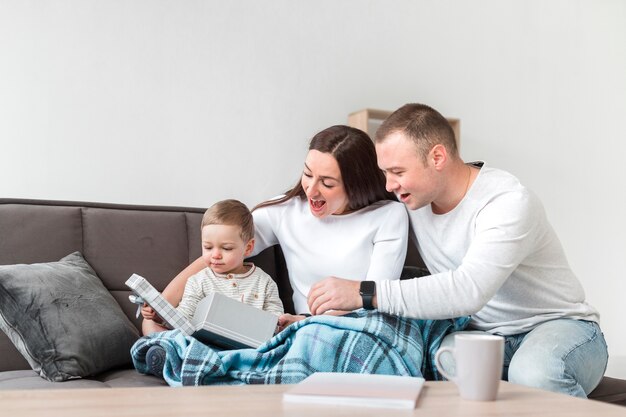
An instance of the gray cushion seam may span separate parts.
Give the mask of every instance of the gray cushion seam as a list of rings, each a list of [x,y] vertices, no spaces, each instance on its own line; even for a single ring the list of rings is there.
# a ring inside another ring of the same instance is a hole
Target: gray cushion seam
[[[187,258],[189,265],[191,262],[191,249],[190,244],[191,244],[190,240],[189,227],[190,227],[188,219],[189,214],[188,213],[184,213],[185,225],[186,236],[187,246]]]
[[[85,209],[84,207],[80,207],[81,236],[81,252],[84,257],[85,253],[85,232],[84,223]]]

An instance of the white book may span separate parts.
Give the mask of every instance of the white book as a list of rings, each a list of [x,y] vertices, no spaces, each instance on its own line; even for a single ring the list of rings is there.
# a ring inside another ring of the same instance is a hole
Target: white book
[[[368,407],[404,409],[414,409],[425,379],[417,377],[369,374],[343,373],[333,373],[319,372],[311,375],[285,392],[282,397],[285,402]]]
[[[220,293],[211,293],[197,304],[193,319],[189,320],[166,300],[162,296],[147,280],[137,274],[133,274],[125,283],[141,298],[140,303],[147,302],[165,322],[172,328],[179,329],[205,343],[228,349],[251,348],[256,348],[271,338],[275,331],[277,323],[277,317],[273,314],[230,298]],[[137,302],[136,297],[133,302]]]

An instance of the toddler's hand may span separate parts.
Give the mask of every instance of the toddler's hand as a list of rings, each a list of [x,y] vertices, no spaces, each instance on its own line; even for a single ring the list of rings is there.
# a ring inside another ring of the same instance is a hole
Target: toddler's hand
[[[305,319],[307,317],[300,315],[296,315],[288,314],[289,313],[281,315],[278,319],[278,332],[282,331],[283,330],[290,325],[298,321]]]
[[[157,323],[158,324],[163,324],[163,319],[159,316],[158,315],[154,309],[146,303],[144,303],[141,309],[141,315],[142,315],[144,319],[151,320]]]

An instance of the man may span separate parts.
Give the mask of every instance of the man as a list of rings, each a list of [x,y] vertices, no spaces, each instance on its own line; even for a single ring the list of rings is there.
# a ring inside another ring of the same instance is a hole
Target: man
[[[422,319],[440,319],[471,315],[469,330],[501,335],[506,338],[503,377],[511,382],[585,398],[594,389],[602,378],[608,358],[606,343],[598,325],[599,313],[586,303],[583,289],[568,264],[559,240],[548,221],[541,202],[512,175],[481,163],[465,164],[459,156],[453,131],[445,118],[432,108],[419,104],[408,104],[394,112],[382,125],[375,136],[378,164],[386,176],[388,190],[394,192],[407,207],[419,252],[432,275],[403,281],[382,281],[372,285],[329,277],[312,287],[308,301],[311,313],[320,314],[330,309],[347,310],[363,307],[376,308],[381,312]],[[450,334],[444,341],[444,345],[453,344]]]

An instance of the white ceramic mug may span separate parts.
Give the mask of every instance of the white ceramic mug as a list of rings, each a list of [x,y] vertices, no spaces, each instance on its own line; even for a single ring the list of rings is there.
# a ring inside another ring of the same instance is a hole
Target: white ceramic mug
[[[500,336],[470,333],[462,333],[454,335],[455,347],[443,347],[438,350],[435,357],[435,363],[438,370],[443,376],[457,384],[461,398],[470,400],[487,401],[492,401],[496,399],[503,366],[504,346],[504,338]],[[453,356],[456,367],[456,371],[454,375],[449,374],[443,367],[440,361],[441,355],[447,352]]]

